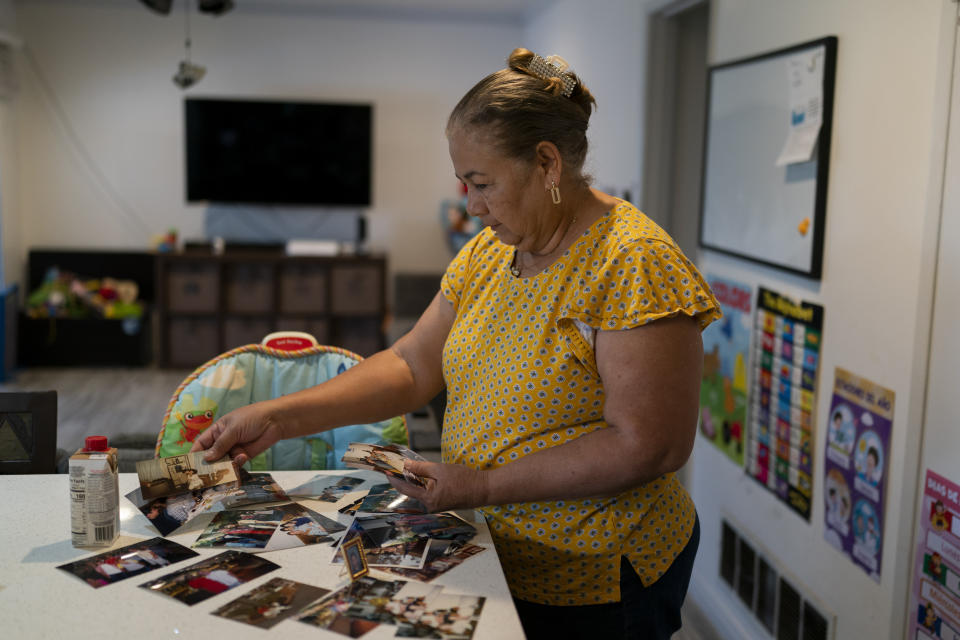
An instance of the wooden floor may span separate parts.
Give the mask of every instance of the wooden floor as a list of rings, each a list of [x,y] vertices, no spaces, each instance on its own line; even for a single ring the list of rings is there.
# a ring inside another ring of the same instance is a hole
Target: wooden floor
[[[193,370],[165,370],[150,368],[42,368],[19,369],[13,379],[0,385],[0,391],[35,391],[56,390],[58,394],[58,428],[57,447],[72,452],[81,446],[86,435],[105,435],[109,438],[121,434],[137,434],[157,436],[160,430],[163,416],[173,392],[180,383]]]

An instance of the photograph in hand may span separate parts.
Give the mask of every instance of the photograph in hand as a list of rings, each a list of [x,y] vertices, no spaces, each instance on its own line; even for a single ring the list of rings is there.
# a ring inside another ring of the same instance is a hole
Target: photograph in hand
[[[138,461],[136,465],[142,497],[146,500],[200,490],[229,483],[235,483],[238,479],[231,460],[228,457],[212,463],[205,462],[202,451],[163,458],[156,458]]]
[[[385,474],[423,487],[425,485],[422,479],[404,468],[405,460],[426,461],[423,457],[408,448],[398,445],[380,445],[354,442],[349,444],[347,450],[340,460],[348,467],[378,471]]]

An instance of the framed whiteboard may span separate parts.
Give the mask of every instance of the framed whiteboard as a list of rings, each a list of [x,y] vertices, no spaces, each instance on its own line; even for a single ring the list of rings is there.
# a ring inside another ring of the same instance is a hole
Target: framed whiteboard
[[[821,277],[837,44],[837,38],[832,36],[767,53],[710,67],[700,224],[700,246],[816,279]],[[797,68],[811,72],[805,81],[819,100],[819,130],[807,136],[812,150],[799,161],[777,163],[786,157],[789,140],[803,125],[815,121],[797,109]]]

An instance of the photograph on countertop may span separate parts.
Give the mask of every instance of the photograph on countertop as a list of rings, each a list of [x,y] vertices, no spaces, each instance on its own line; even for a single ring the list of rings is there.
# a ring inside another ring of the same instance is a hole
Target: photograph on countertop
[[[372,548],[388,546],[399,543],[412,541],[416,538],[427,538],[468,542],[476,535],[476,528],[452,513],[442,513],[440,514],[387,514],[367,516],[357,516],[351,524],[351,530],[356,529],[352,534],[350,530],[345,537],[353,535],[363,535],[365,547],[369,553]]]
[[[277,507],[284,513],[283,520],[271,538],[265,550],[270,551],[299,547],[316,544],[333,542],[339,538],[339,534],[347,529],[345,525],[298,504],[293,503]]]
[[[195,604],[280,568],[279,565],[255,555],[234,550],[229,550],[146,583],[139,586],[173,598],[189,605]]]
[[[360,497],[352,502],[341,507],[337,511],[342,514],[350,516],[354,516],[358,511],[359,507],[362,503],[365,497]]]
[[[367,556],[368,563],[378,564],[382,550],[389,549],[384,555],[388,556],[397,551],[403,552],[403,547],[398,545],[410,544],[419,541],[420,537],[402,522],[398,524],[392,520],[390,516],[359,516],[354,518],[340,542],[340,547],[356,538],[360,539]],[[342,564],[343,558],[339,547],[333,557],[332,563]]]
[[[428,607],[427,603],[441,593],[443,588],[439,586],[425,584],[418,582],[407,582],[385,605],[386,610],[393,615],[398,628],[397,636],[404,637],[412,637],[411,631],[402,634],[403,627],[408,627],[418,622],[420,617]]]
[[[390,600],[404,585],[404,581],[385,581],[365,576],[307,607],[297,619],[302,622],[352,637],[360,637],[381,623],[394,624],[396,618],[385,608]]]
[[[405,581],[382,580],[368,576],[360,577],[348,587],[351,594],[350,603],[344,614],[350,617],[388,624],[395,624],[395,617],[385,607],[404,585]]]
[[[474,633],[485,602],[484,597],[443,593],[427,602],[427,608],[420,617],[415,627],[426,627],[438,631],[440,635],[428,636],[421,635],[418,637],[438,637],[447,640],[469,640]]]
[[[472,539],[476,534],[476,528],[458,516],[448,512],[435,514],[399,514],[386,516],[399,526],[400,522],[418,535],[435,539],[452,540],[463,543]]]
[[[366,553],[367,560],[371,567],[379,568],[384,567],[392,567],[412,569],[420,569],[424,564],[428,549],[432,540],[428,538],[418,538],[411,541],[382,546]]]
[[[203,492],[198,491],[147,500],[143,499],[140,487],[137,488],[125,495],[163,536],[167,536],[207,509],[203,503]]]
[[[346,614],[353,603],[362,595],[368,581],[374,581],[369,577],[364,577],[332,593],[305,608],[297,618],[298,621],[353,638],[360,637],[378,626],[380,622],[357,617],[352,617]]]
[[[404,469],[405,460],[424,461],[423,457],[408,448],[396,444],[380,445],[365,443],[350,443],[347,450],[340,460],[349,467],[378,471],[385,474],[420,486],[424,486],[423,480],[414,474]]]
[[[333,503],[337,502],[364,482],[361,478],[349,476],[333,476],[320,474],[305,483],[286,491],[288,497],[307,498]]]
[[[146,500],[190,492],[230,483],[235,483],[238,479],[231,460],[227,458],[211,463],[206,462],[203,457],[203,452],[196,452],[162,458],[156,458],[138,461],[136,465],[142,496]]]
[[[248,505],[290,502],[290,498],[273,477],[270,473],[261,472],[251,473],[241,468],[239,473],[238,486],[223,485],[205,490],[205,500],[209,492],[212,511],[218,508],[230,509]]]
[[[199,555],[194,551],[177,543],[156,537],[56,567],[73,574],[86,582],[92,587],[97,588],[157,569]]]
[[[212,614],[261,628],[268,629],[285,619],[295,616],[308,605],[328,594],[331,590],[281,578],[273,578],[262,586],[258,587],[212,612]]]
[[[394,513],[423,514],[427,512],[426,506],[418,500],[400,493],[388,483],[373,485],[356,510],[360,512],[371,513]]]
[[[486,550],[484,547],[468,543],[463,544],[447,540],[431,540],[426,552],[423,568],[417,569],[410,569],[399,567],[388,567],[382,566],[376,567],[377,570],[407,579],[427,583],[458,566],[468,559]]]
[[[388,566],[418,569],[423,566],[430,538],[419,534],[406,523],[395,515],[386,516],[356,517],[341,542],[341,546],[355,539],[360,539],[366,554],[367,563],[372,567]],[[344,560],[339,549],[331,562],[341,564]]]
[[[246,505],[289,501],[287,497],[269,473],[249,473],[241,469],[240,485],[232,483],[144,501],[140,486],[125,495],[150,521],[164,537],[201,513],[214,512]]]
[[[285,511],[279,508],[267,508],[263,509],[238,509],[221,511],[215,516],[193,544],[193,548],[224,547],[241,547],[252,552],[265,550],[274,533],[288,515]]]

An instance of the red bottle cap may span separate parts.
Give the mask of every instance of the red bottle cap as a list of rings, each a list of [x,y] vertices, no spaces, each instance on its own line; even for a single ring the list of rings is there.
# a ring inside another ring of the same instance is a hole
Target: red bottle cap
[[[106,451],[109,449],[108,442],[108,438],[105,436],[98,435],[94,436],[88,436],[85,440],[85,451]]]

